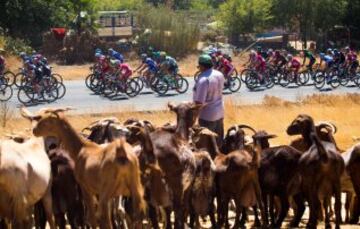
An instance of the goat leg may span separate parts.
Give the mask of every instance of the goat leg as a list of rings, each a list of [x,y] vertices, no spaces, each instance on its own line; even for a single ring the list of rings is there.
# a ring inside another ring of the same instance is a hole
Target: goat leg
[[[281,228],[281,226],[289,210],[290,205],[289,202],[287,195],[284,193],[283,192],[280,196],[281,206],[279,217],[277,219],[275,224],[275,228]]]
[[[295,214],[293,219],[290,223],[289,226],[292,227],[298,227],[300,223],[302,217],[305,211],[305,208],[304,199],[301,193],[297,193],[293,198],[296,205],[296,209]]]
[[[262,221],[263,225],[261,226],[265,227],[267,226],[266,223],[265,217],[266,219],[264,207],[262,200],[261,189],[257,178],[254,182],[255,191],[258,207],[259,205]]]
[[[345,218],[345,223],[349,223],[350,221],[350,217],[351,207],[354,197],[353,199],[353,194],[350,190],[350,192],[346,192],[346,196],[345,209],[346,213]]]
[[[341,220],[342,222],[341,211],[341,182],[339,178],[335,183],[334,185],[335,203],[335,209],[336,221],[335,219],[336,224],[335,228],[337,229],[340,228]]]
[[[51,229],[56,229],[55,222],[53,214],[52,197],[51,192],[51,188],[48,188],[47,192],[46,192],[44,197],[42,198],[42,202],[45,212],[47,220]]]
[[[331,202],[330,204],[331,200],[330,197],[325,197],[323,201],[323,205],[325,216],[325,228],[327,229],[331,229],[330,220],[330,208],[329,208],[331,204]]]
[[[262,192],[262,200],[264,205],[265,217],[265,224],[268,225],[269,221],[268,222],[269,212],[268,197],[268,195],[264,192]]]
[[[158,218],[157,214],[156,209],[152,204],[147,205],[149,206],[149,217],[151,221],[152,227],[152,228],[157,229],[159,228],[158,222]]]

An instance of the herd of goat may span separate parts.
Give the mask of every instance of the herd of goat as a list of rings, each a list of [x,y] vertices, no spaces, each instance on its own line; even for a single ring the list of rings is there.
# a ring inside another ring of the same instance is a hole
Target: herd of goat
[[[235,216],[233,228],[243,228],[248,220],[249,207],[254,211],[254,227],[282,228],[290,208],[294,209],[289,227],[298,227],[308,204],[310,214],[306,227],[315,228],[321,219],[328,229],[334,211],[336,229],[343,223],[358,223],[359,214],[360,176],[360,144],[344,152],[337,147],[334,137],[337,128],[329,122],[315,123],[309,115],[300,115],[287,127],[287,134],[300,136],[288,145],[271,147],[268,140],[277,136],[258,131],[247,125],[236,125],[228,129],[222,147],[217,147],[216,134],[205,128],[194,125],[201,106],[188,102],[177,104],[169,104],[169,109],[177,114],[176,124],[167,124],[161,127],[155,127],[148,121],[130,119],[121,124],[116,118],[103,119],[93,123],[78,133],[66,119],[65,112],[70,109],[42,109],[36,115],[21,107],[21,115],[32,122],[33,137],[13,136],[1,142],[0,161],[0,228],[32,228],[45,228],[47,222],[51,228],[65,228],[68,223],[73,228],[159,228],[161,224],[165,228],[201,228],[200,220],[210,219],[212,228],[229,228],[229,207],[234,209]],[[345,222],[341,216],[341,195],[344,191],[347,195],[345,207],[346,211]]]

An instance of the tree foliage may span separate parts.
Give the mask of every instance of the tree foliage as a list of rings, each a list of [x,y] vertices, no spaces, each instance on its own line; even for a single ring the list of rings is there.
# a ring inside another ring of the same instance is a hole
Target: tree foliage
[[[219,20],[221,21],[224,27],[228,34],[235,39],[235,37],[242,33],[250,33],[259,31],[265,28],[271,18],[270,12],[271,2],[268,0],[251,0],[253,1],[245,0],[229,0],[220,6],[220,11],[218,15]]]

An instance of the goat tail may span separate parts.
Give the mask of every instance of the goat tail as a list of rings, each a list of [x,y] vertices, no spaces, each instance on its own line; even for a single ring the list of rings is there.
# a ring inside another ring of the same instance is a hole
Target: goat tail
[[[325,162],[327,162],[328,158],[327,152],[326,151],[321,141],[317,135],[316,133],[311,133],[310,138],[311,136],[311,138],[315,144],[317,148],[317,150],[320,156],[320,159]]]

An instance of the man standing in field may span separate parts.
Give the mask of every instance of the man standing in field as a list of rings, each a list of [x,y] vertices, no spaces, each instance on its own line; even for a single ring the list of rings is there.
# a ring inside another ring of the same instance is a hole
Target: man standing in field
[[[213,69],[213,63],[211,57],[208,55],[200,55],[198,62],[198,66],[200,74],[194,88],[193,100],[195,103],[204,105],[200,113],[199,120],[199,125],[207,128],[214,132],[218,135],[217,142],[220,147],[221,145],[224,134],[224,107],[223,103],[222,94],[225,79],[222,73],[218,71]]]

